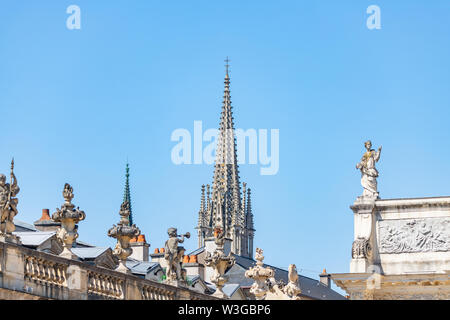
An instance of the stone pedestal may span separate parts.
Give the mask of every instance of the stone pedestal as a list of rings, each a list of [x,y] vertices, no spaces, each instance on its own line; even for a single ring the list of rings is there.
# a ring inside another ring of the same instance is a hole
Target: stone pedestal
[[[68,259],[75,260],[79,260],[78,256],[76,256],[66,245],[65,247],[64,245],[63,250],[59,256]]]
[[[353,273],[366,273],[367,270],[370,265],[369,261],[366,259],[361,258],[357,259],[352,259],[350,263],[350,272]]]

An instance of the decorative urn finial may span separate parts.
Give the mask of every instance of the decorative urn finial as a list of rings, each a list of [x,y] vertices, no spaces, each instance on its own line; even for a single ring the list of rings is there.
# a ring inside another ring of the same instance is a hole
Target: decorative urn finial
[[[225,273],[227,269],[235,264],[235,257],[230,254],[226,255],[224,254],[224,250],[225,236],[223,230],[219,227],[215,227],[214,232],[216,248],[211,256],[211,252],[206,252],[205,261],[205,265],[212,268],[214,270],[214,274],[211,277],[211,282],[216,285],[216,290],[213,295],[219,298],[226,299],[230,299],[223,291],[224,284],[228,281],[228,277]]]
[[[73,192],[73,188],[67,183],[66,183],[62,194],[66,202],[61,206],[61,210],[57,208],[55,213],[52,214],[52,219],[56,222],[60,222],[61,226],[57,231],[56,235],[58,239],[63,245],[63,250],[60,256],[65,258],[72,259],[79,259],[71,250],[73,243],[78,237],[78,228],[77,223],[85,219],[86,216],[83,210],[79,210],[79,207],[75,208],[75,205],[71,203],[74,196]]]
[[[117,257],[119,261],[119,265],[116,269],[116,271],[127,273],[131,273],[130,269],[126,265],[126,261],[128,257],[132,254],[132,249],[129,244],[131,239],[136,237],[140,235],[140,230],[134,224],[130,226],[129,223],[130,210],[130,206],[128,201],[124,201],[121,205],[120,209],[119,214],[121,218],[119,223],[108,230],[108,236],[117,239],[116,245],[113,251],[113,255]]]

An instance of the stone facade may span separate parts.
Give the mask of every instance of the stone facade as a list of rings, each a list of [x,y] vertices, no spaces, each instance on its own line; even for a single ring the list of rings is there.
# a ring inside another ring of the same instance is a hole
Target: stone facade
[[[333,274],[332,278],[336,284],[348,292],[352,299],[450,299],[450,197],[437,197],[432,198],[368,200],[359,198],[351,207],[354,214],[354,240],[349,274]]]

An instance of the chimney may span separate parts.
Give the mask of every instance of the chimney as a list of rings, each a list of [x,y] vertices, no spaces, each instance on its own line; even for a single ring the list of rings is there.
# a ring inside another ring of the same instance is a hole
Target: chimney
[[[199,275],[202,280],[204,280],[205,274],[205,269],[204,265],[199,263],[197,255],[185,255],[183,260],[183,264],[182,266],[186,271],[186,275],[189,276],[195,276]]]
[[[150,244],[146,242],[145,235],[142,234],[137,237],[138,238],[134,238],[130,241],[130,245],[132,249],[133,250],[131,256],[130,254],[130,258],[135,259],[139,261],[149,261],[149,250]]]
[[[42,209],[42,215],[40,219],[34,222],[34,225],[38,231],[55,231],[62,225],[58,222],[56,222],[52,220],[50,216],[49,209]]]
[[[322,274],[319,274],[320,279],[320,283],[321,283],[326,286],[326,287],[331,288],[331,275],[326,272],[326,268],[325,270],[324,268]]]

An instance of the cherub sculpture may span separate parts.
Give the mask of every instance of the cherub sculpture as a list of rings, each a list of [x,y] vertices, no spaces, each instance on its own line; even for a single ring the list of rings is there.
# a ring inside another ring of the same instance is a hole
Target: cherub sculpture
[[[179,247],[178,244],[184,242],[184,238],[190,238],[190,234],[188,231],[186,234],[179,236],[182,238],[178,238],[177,229],[175,228],[169,228],[167,232],[168,232],[169,238],[165,243],[165,253],[164,257],[167,262],[167,267],[166,276],[168,281],[182,280],[181,261],[185,251],[184,247]]]

